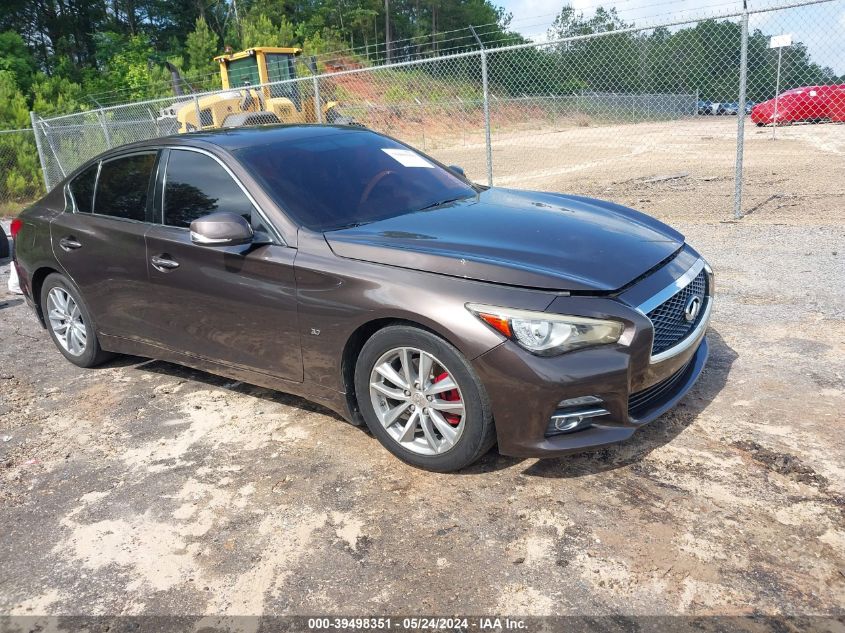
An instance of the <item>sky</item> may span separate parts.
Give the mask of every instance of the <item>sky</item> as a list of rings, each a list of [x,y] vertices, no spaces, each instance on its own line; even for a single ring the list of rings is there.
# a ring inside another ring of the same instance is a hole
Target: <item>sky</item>
[[[511,0],[494,0],[495,4],[502,6],[513,14],[511,28],[530,38],[542,41],[556,14],[565,4],[569,4],[589,17],[597,6],[614,7],[624,21],[640,26],[680,20],[715,16],[742,11],[742,0]],[[829,66],[839,75],[845,74],[845,0],[835,0],[808,6],[750,15],[749,22],[751,29],[760,29],[768,35],[792,33],[795,41],[803,41],[808,47],[812,59],[824,66]],[[749,10],[786,4],[788,0],[748,0]]]

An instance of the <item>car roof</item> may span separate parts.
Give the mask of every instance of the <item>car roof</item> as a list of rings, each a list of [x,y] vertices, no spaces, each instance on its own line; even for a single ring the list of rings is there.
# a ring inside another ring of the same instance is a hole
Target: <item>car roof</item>
[[[227,128],[178,134],[143,141],[123,146],[119,149],[124,150],[153,146],[170,145],[193,145],[197,146],[214,145],[230,151],[249,147],[281,142],[299,140],[305,138],[331,136],[335,135],[367,132],[372,133],[372,131],[358,126],[310,124],[280,124],[233,128]]]
[[[148,139],[118,146],[101,153],[83,162],[70,172],[56,188],[60,187],[99,160],[106,160],[135,151],[166,146],[182,146],[212,149],[216,146],[229,151],[287,141],[295,141],[301,139],[355,133],[363,133],[378,134],[371,130],[358,126],[314,124],[278,124],[236,128],[227,128],[186,133]]]

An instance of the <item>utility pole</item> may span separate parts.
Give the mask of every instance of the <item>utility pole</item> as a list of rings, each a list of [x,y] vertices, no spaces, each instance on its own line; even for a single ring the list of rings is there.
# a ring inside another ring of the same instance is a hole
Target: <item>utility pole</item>
[[[389,9],[389,0],[385,0],[385,51],[386,63],[390,63],[391,59],[390,44],[390,32]]]

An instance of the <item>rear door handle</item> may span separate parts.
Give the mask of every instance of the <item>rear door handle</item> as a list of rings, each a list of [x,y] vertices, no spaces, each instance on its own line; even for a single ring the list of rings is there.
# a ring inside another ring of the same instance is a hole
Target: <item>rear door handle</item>
[[[161,272],[168,272],[179,267],[179,263],[171,259],[166,255],[161,255],[154,256],[150,259],[152,266]]]
[[[78,241],[72,236],[68,236],[59,240],[59,244],[62,249],[67,252],[77,249],[81,248],[82,244]]]

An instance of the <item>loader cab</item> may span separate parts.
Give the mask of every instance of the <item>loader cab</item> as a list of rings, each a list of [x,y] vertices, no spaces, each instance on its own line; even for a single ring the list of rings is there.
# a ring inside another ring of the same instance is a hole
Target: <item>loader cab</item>
[[[279,97],[291,99],[297,110],[301,110],[301,101],[297,82],[275,84],[296,79],[296,59],[302,52],[300,48],[280,47],[256,47],[241,52],[214,57],[219,64],[223,89],[272,84],[263,88],[265,100]]]

